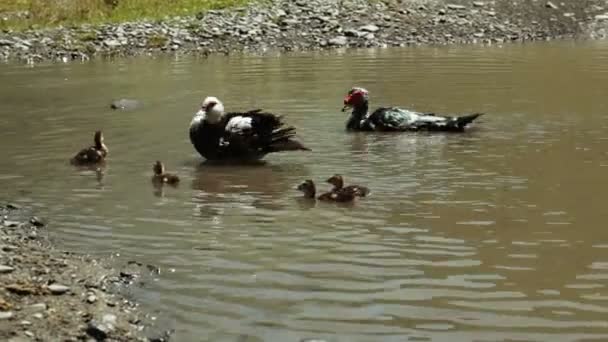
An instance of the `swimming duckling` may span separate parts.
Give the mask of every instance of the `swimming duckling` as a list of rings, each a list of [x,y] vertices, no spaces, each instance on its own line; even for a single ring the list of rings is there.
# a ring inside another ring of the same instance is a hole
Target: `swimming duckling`
[[[344,183],[342,175],[336,174],[325,181],[331,184],[335,187],[331,191],[339,191],[339,190],[353,193],[355,196],[364,197],[370,193],[369,188],[363,186],[355,185],[351,185],[344,187]]]
[[[104,161],[109,151],[104,143],[104,139],[102,131],[96,131],[94,135],[94,145],[83,149],[76,154],[71,160],[71,163],[75,165],[88,165],[100,163]]]
[[[152,181],[156,184],[165,184],[176,185],[179,181],[179,177],[176,175],[165,173],[165,168],[164,164],[160,161],[156,161],[153,165],[154,176],[152,176]]]
[[[332,191],[324,193],[318,196],[317,199],[322,201],[345,202],[352,202],[355,198],[355,193],[351,192],[339,190],[337,191]],[[311,180],[306,180],[297,187],[297,189],[303,192],[305,198],[315,199],[316,193],[316,188],[314,182]]]

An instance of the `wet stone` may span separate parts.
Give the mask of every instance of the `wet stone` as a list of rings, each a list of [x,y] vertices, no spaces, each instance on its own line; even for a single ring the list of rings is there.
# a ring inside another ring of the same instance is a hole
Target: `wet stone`
[[[453,10],[462,10],[466,9],[466,6],[454,4],[448,4],[447,7],[448,9]]]
[[[348,41],[347,37],[343,36],[339,36],[329,40],[329,44],[331,45],[338,46],[343,46],[347,44],[348,42]]]
[[[13,312],[9,311],[7,312],[0,312],[0,321],[3,320],[9,319],[13,317]]]
[[[53,285],[49,285],[48,288],[51,292],[52,294],[56,295],[60,295],[65,293],[69,291],[69,287],[59,284],[51,284]]]
[[[370,25],[366,25],[359,28],[360,31],[371,32],[375,32],[379,30],[379,27],[375,25],[371,24]]]
[[[9,266],[4,265],[0,265],[0,274],[5,274],[10,273],[14,271],[14,268]]]

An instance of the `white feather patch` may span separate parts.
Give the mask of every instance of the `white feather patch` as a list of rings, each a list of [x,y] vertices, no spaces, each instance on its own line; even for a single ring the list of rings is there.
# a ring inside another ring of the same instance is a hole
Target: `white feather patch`
[[[227,123],[227,124],[225,128],[226,131],[232,133],[241,133],[246,130],[250,130],[252,127],[252,118],[250,117],[237,116],[233,118]]]

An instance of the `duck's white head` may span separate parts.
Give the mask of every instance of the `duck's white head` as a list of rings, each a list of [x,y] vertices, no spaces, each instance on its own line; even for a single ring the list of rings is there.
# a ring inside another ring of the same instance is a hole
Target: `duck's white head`
[[[202,104],[201,109],[205,114],[204,120],[210,123],[215,123],[219,122],[224,114],[224,107],[221,101],[215,97],[209,96],[205,98]]]
[[[221,120],[224,113],[224,107],[221,101],[220,101],[215,97],[210,96],[206,97],[197,113],[194,116],[190,125],[193,126],[200,125],[204,121],[213,124],[217,123]]]

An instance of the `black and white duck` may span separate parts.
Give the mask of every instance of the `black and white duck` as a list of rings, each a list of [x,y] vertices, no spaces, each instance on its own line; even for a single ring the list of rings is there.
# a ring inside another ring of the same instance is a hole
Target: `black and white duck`
[[[81,150],[70,160],[71,164],[84,166],[85,165],[92,165],[99,164],[105,161],[105,159],[109,151],[107,147],[104,143],[104,139],[102,131],[96,131],[94,135],[94,143],[91,147],[84,148]]]
[[[336,174],[325,181],[334,186],[332,192],[344,191],[349,193],[353,193],[356,196],[363,197],[367,196],[370,192],[369,188],[364,186],[356,185],[352,185],[344,186],[344,181],[342,175]]]
[[[354,87],[348,93],[344,99],[344,106],[342,111],[346,111],[347,108],[353,108],[346,125],[347,130],[360,131],[429,131],[462,132],[471,123],[484,113],[477,113],[460,116],[442,116],[431,113],[422,113],[404,109],[397,107],[381,107],[369,113],[369,93],[366,89],[358,87]]]
[[[154,173],[152,177],[152,182],[157,185],[167,184],[172,185],[177,185],[180,180],[178,176],[170,173],[166,173],[164,164],[160,161],[156,161],[153,165],[153,171]]]
[[[321,201],[340,202],[353,202],[356,196],[354,192],[348,191],[339,190],[337,191],[330,191],[322,194],[315,198]],[[316,188],[315,184],[313,180],[307,179],[297,187],[298,190],[304,193],[304,197],[309,199],[314,200],[316,195]]]
[[[204,101],[201,108],[194,116],[190,124],[189,134],[191,142],[199,154],[208,160],[259,160],[269,153],[288,151],[310,151],[302,143],[295,139],[296,129],[292,126],[286,125],[281,116],[258,109],[245,112],[233,112],[225,113],[223,104],[215,97],[207,97]]]

